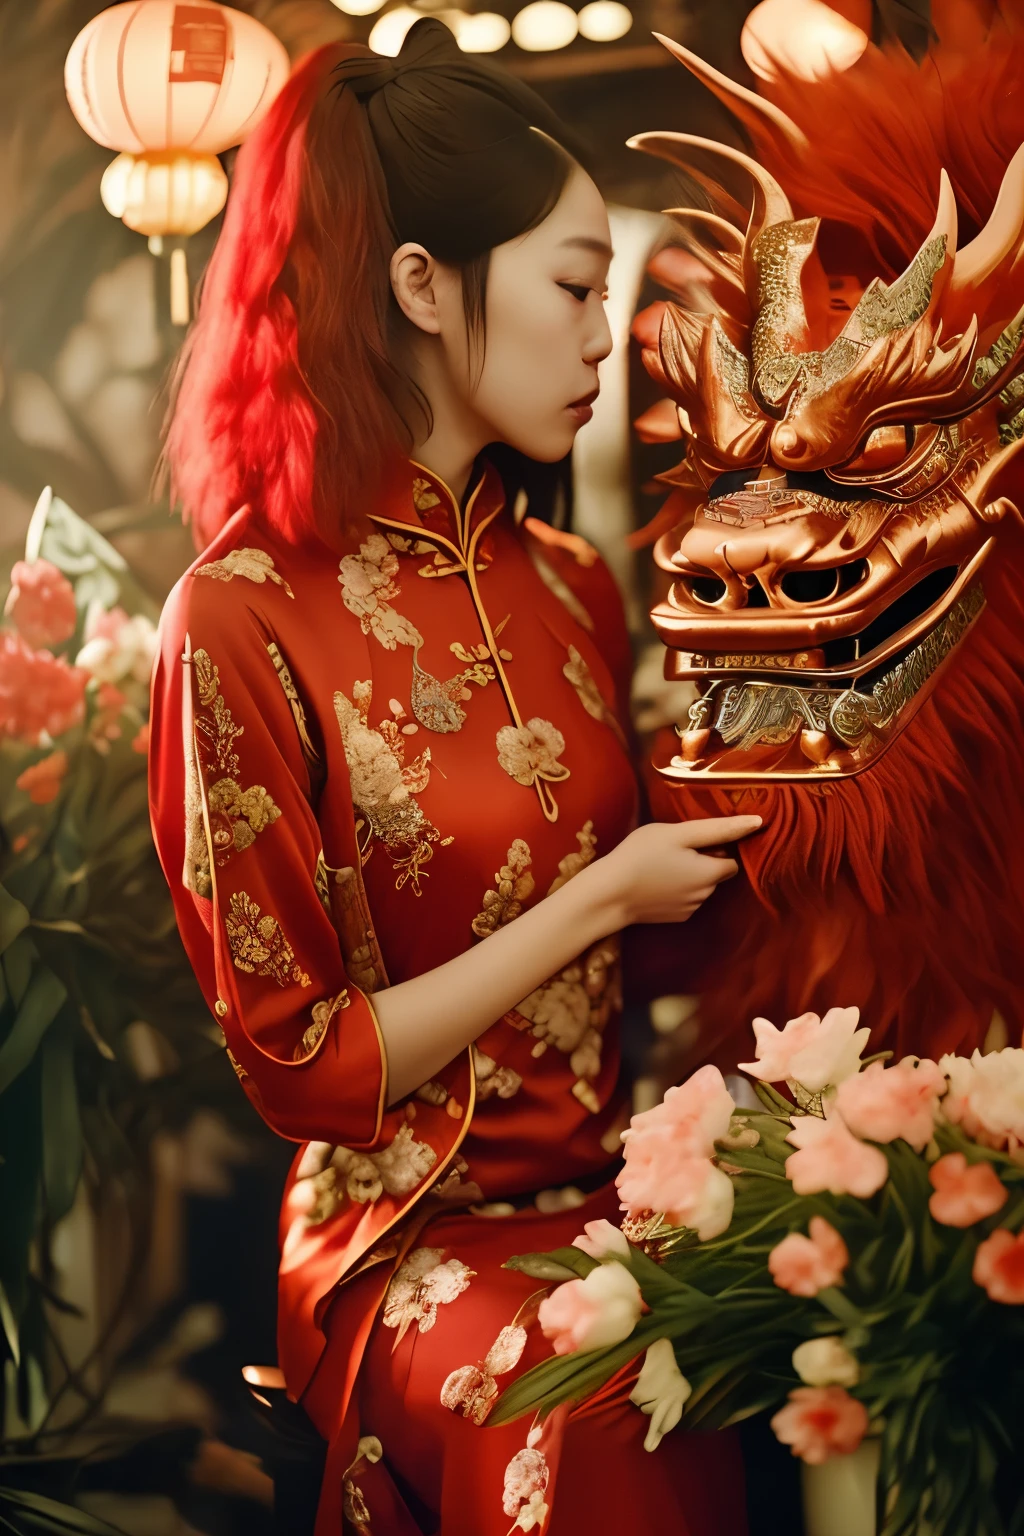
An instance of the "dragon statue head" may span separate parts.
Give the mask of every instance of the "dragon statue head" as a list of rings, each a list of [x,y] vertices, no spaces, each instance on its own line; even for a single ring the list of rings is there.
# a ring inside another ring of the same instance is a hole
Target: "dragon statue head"
[[[651,618],[669,650],[665,675],[695,682],[700,693],[658,770],[673,782],[743,783],[843,779],[869,768],[910,725],[985,608],[985,568],[1005,527],[1021,521],[1014,499],[1024,426],[1024,100],[1006,70],[1019,45],[958,71],[955,90],[937,80],[937,66],[874,49],[849,72],[810,85],[780,76],[771,100],[740,87],[673,42],[661,41],[732,110],[752,138],[755,155],[683,133],[644,133],[632,145],[680,166],[709,193],[711,209],[674,210],[682,240],[710,275],[697,309],[668,301],[639,317],[645,365],[674,403],[687,454],[675,472],[654,557],[673,583]],[[971,79],[989,94],[984,106],[970,103]]]

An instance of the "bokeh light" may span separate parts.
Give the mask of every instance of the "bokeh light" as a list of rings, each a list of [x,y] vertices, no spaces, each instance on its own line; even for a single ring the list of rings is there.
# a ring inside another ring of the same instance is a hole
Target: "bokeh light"
[[[592,0],[579,11],[578,24],[580,35],[589,41],[600,42],[611,42],[623,37],[632,27],[633,17],[629,7],[617,0]]]
[[[374,25],[369,35],[369,47],[382,56],[396,57],[399,53],[407,33],[413,24],[425,14],[409,6],[401,6],[395,9],[385,12]]]
[[[518,47],[526,51],[553,51],[568,46],[576,37],[578,29],[578,19],[575,11],[559,0],[534,0],[518,13],[512,23],[511,31],[513,40]]]
[[[504,15],[491,12],[480,12],[471,14],[460,13],[459,18],[454,30],[460,48],[467,53],[484,53],[495,52],[506,46],[511,34],[511,25]]]
[[[344,13],[355,16],[363,16],[372,14],[381,9],[385,0],[332,0],[333,4]]]
[[[787,73],[810,82],[850,68],[860,59],[870,41],[864,30],[819,0],[763,0],[748,16],[741,35],[741,51],[752,72],[769,83],[777,78],[780,67]]]

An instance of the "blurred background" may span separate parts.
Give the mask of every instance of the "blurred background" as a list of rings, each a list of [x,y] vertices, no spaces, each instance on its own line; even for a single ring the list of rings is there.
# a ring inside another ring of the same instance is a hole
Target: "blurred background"
[[[308,1531],[318,1448],[270,1387],[253,1397],[241,1367],[273,1364],[277,1205],[291,1149],[263,1128],[241,1093],[184,960],[150,840],[145,785],[148,675],[160,602],[194,555],[189,531],[151,491],[168,373],[185,331],[170,318],[171,264],[182,262],[194,288],[218,234],[217,217],[186,241],[148,241],[104,210],[99,183],[112,155],[83,133],[64,96],[64,60],[75,37],[102,7],[91,0],[0,0],[0,599],[9,614],[0,636],[0,1530],[141,1536]],[[628,552],[624,536],[653,516],[663,494],[652,478],[679,458],[673,443],[639,443],[629,423],[655,401],[628,333],[633,314],[654,295],[645,263],[672,235],[659,210],[691,199],[670,168],[624,147],[630,133],[671,128],[739,142],[728,115],[652,39],[662,31],[749,84],[739,44],[747,0],[598,0],[586,5],[488,0],[474,10],[342,0],[244,0],[236,7],[263,22],[293,58],[330,39],[358,39],[392,55],[417,16],[438,13],[468,50],[486,51],[541,92],[590,148],[593,172],[611,205],[617,252],[609,307],[620,350],[607,367],[599,417],[581,434],[573,463],[537,492],[534,512],[582,533],[603,549],[623,587],[638,652],[637,723],[643,733],[679,711],[660,679],[662,653],[645,627],[652,561]],[[691,1000],[667,999],[633,1022],[633,1065],[642,1072],[651,1040],[687,1029]],[[912,45],[927,32],[927,12],[913,1],[888,0],[878,18]],[[48,589],[38,576],[43,559],[61,575]]]

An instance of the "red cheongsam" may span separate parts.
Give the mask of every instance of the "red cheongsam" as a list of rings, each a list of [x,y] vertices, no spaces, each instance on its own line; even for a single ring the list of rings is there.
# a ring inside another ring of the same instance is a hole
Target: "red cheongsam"
[[[286,1382],[330,1444],[317,1532],[455,1536],[665,1530],[676,1536],[743,1536],[742,1476],[731,1436],[672,1433],[652,1455],[641,1448],[648,1422],[628,1401],[629,1380],[571,1414],[563,1409],[528,1446],[529,1420],[489,1430],[485,1420],[500,1390],[550,1349],[536,1325],[537,1283],[501,1266],[509,1255],[567,1244],[591,1218],[618,1216],[612,1177],[628,1104],[619,1076],[618,939],[602,940],[529,995],[418,1091],[389,1107],[386,1054],[371,999],[380,988],[417,976],[481,942],[620,841],[636,822],[636,788],[622,723],[630,656],[617,590],[590,546],[528,520],[518,527],[489,468],[460,507],[435,475],[406,464],[343,558],[320,543],[286,544],[243,508],[176,586],[164,611],[152,714],[151,791],[154,832],[186,947],[244,1090],[272,1129],[299,1144],[281,1213],[279,1351]]]

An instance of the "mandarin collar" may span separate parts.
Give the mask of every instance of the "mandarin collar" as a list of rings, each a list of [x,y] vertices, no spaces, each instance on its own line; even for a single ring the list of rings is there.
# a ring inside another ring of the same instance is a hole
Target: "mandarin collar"
[[[454,547],[464,553],[475,531],[485,522],[489,523],[504,509],[505,499],[502,481],[494,467],[486,460],[481,461],[480,470],[462,507],[442,477],[415,461],[410,459],[396,473],[381,500],[380,510],[369,514],[372,521],[386,525],[415,528],[420,535]]]

